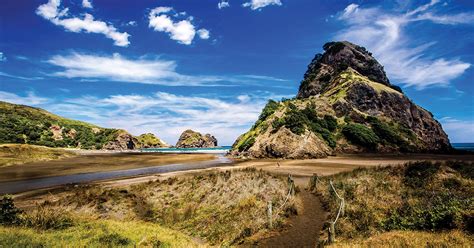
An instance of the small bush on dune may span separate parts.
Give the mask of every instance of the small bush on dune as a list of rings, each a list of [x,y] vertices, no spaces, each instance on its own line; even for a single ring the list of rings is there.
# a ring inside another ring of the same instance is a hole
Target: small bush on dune
[[[14,202],[11,196],[7,195],[4,195],[0,202],[0,224],[8,225],[17,224],[19,223],[19,215],[21,212],[14,204]]]

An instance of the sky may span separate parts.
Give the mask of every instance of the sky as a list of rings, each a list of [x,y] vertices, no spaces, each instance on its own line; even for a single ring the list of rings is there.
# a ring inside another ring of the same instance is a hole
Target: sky
[[[135,135],[151,132],[173,145],[183,130],[190,129],[215,135],[221,145],[231,145],[239,135],[245,132],[252,126],[268,99],[278,100],[295,96],[308,64],[327,41],[346,40],[366,47],[385,68],[391,83],[399,85],[410,99],[431,112],[442,125],[452,142],[474,142],[474,1],[434,0],[415,1],[315,0],[205,0],[198,1],[166,0],[118,1],[114,0],[3,0],[0,5],[0,100],[39,107],[64,117],[86,121],[104,127],[125,129]]]

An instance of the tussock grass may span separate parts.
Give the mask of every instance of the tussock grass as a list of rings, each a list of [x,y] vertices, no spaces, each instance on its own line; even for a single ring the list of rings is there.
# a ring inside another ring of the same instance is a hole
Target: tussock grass
[[[295,213],[295,205],[293,197],[282,206],[288,192],[287,180],[250,167],[250,169],[202,173],[190,176],[151,181],[134,185],[127,187],[107,188],[100,186],[83,186],[73,189],[70,193],[60,197],[56,197],[55,201],[44,202],[40,207],[47,209],[63,209],[77,219],[72,225],[64,229],[57,228],[59,233],[68,233],[67,230],[81,228],[81,220],[85,218],[114,220],[122,223],[135,222],[161,226],[179,231],[191,236],[198,237],[212,245],[220,245],[224,246],[240,244],[251,236],[265,235],[269,230],[267,215],[267,205],[270,200],[274,207],[273,228],[280,228],[284,226],[286,217]],[[118,245],[129,245],[125,238],[132,239],[126,234],[123,239],[111,233],[97,241]],[[49,221],[37,221],[45,224],[35,225],[28,225],[40,230]],[[164,240],[147,239],[144,243],[149,244],[155,244]]]
[[[346,202],[345,215],[339,219],[336,225],[336,237],[340,240],[361,240],[367,238],[378,237],[384,241],[390,234],[381,235],[385,233],[396,233],[395,237],[402,237],[406,235],[405,240],[419,231],[421,240],[406,244],[410,247],[415,246],[425,238],[428,242],[429,237],[456,229],[459,233],[459,240],[472,239],[474,228],[474,164],[469,162],[443,162],[443,163],[423,162],[408,163],[401,166],[370,168],[356,169],[356,170],[322,178],[318,184],[317,189],[331,214],[330,220],[334,219],[339,203],[328,189],[328,181],[333,180],[336,189]],[[394,239],[395,244],[403,244],[403,238]],[[443,240],[441,235],[438,240]]]
[[[0,167],[13,166],[11,165],[22,164],[32,162],[53,160],[63,158],[75,156],[73,152],[62,149],[52,148],[45,147],[41,146],[22,144],[0,144]]]

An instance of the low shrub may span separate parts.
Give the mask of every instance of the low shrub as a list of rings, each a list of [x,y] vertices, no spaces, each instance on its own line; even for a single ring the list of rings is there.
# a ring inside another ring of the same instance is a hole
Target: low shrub
[[[18,224],[19,222],[19,215],[22,211],[16,207],[12,198],[10,195],[5,195],[0,201],[0,224],[9,225]]]
[[[356,144],[372,149],[375,149],[380,141],[379,137],[375,134],[373,130],[369,128],[364,125],[356,123],[350,123],[345,126],[342,130],[342,132],[347,139],[353,143]]]

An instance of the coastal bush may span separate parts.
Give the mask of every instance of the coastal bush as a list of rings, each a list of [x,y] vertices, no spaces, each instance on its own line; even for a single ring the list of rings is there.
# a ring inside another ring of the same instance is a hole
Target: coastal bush
[[[21,212],[15,205],[13,200],[11,196],[9,195],[4,195],[0,201],[0,224],[7,225],[18,224],[19,222],[19,215]]]
[[[294,133],[300,135],[304,133],[306,129],[307,129],[320,136],[324,139],[329,146],[333,148],[337,145],[332,131],[335,131],[337,128],[337,120],[333,117],[329,115],[325,115],[323,118],[319,118],[316,111],[316,106],[313,104],[308,105],[305,109],[299,110],[294,104],[290,103],[286,112],[284,117],[274,120],[272,124],[273,130],[276,131],[281,127],[284,126]]]
[[[342,132],[347,139],[353,143],[356,144],[372,149],[375,149],[377,145],[380,141],[379,137],[375,134],[373,130],[369,128],[364,125],[356,123],[350,123],[343,127]]]
[[[243,142],[238,148],[239,152],[246,151],[254,144],[256,140],[255,141],[255,137],[252,136],[250,137]]]
[[[268,102],[263,109],[258,119],[258,120],[262,121],[266,119],[267,117],[271,115],[278,109],[279,105],[279,103],[273,100],[269,100]]]
[[[391,144],[395,144],[401,146],[406,146],[406,143],[400,135],[398,130],[381,121],[378,118],[370,116],[367,119],[371,125],[372,129],[380,139],[385,141]]]

